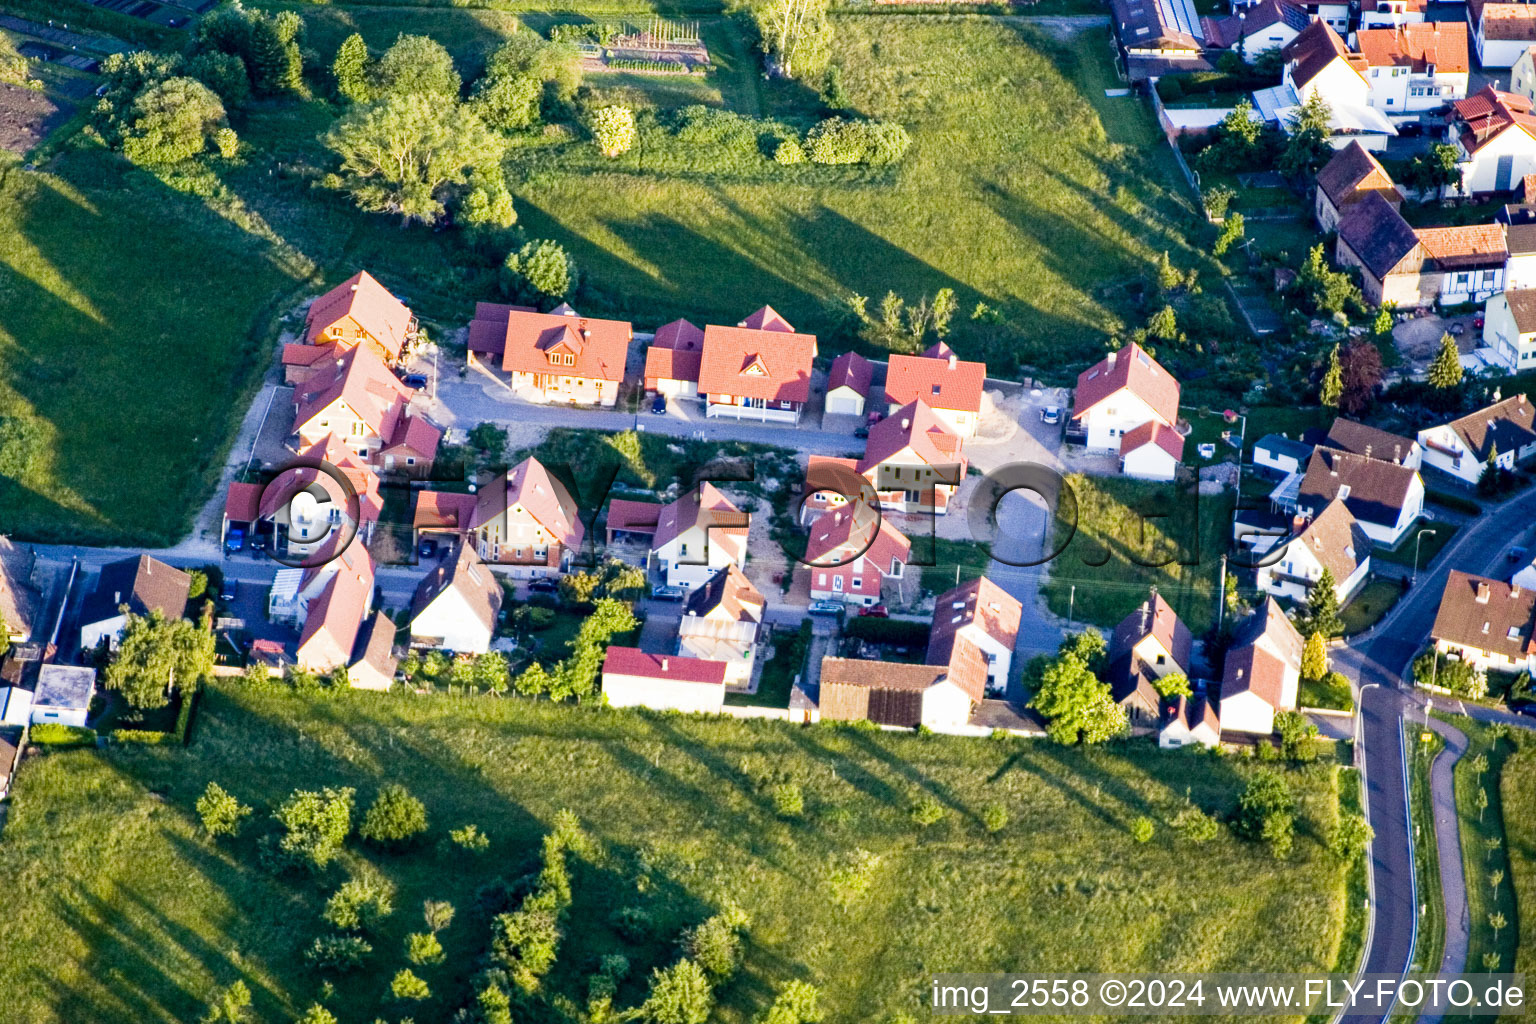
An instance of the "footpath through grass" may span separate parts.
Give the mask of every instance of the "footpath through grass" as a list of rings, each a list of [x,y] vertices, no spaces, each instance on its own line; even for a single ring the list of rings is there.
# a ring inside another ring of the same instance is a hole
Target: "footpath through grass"
[[[268,362],[268,325],[279,299],[299,285],[263,242],[225,222],[196,199],[179,194],[99,150],[65,152],[45,175],[0,162],[0,460],[0,532],[37,540],[157,545],[174,543],[189,526],[223,464],[227,445]]]
[[[1444,748],[1444,741],[1436,734],[1405,720],[1408,757],[1410,821],[1413,830],[1414,864],[1418,900],[1423,912],[1419,915],[1412,970],[1437,971],[1443,957],[1445,936],[1445,917],[1430,784],[1431,769],[1435,758]],[[1407,1020],[1417,1015],[1408,1014]]]
[[[1090,752],[1019,739],[990,741],[566,707],[514,698],[350,694],[311,698],[218,685],[207,694],[192,747],[79,750],[29,758],[20,769],[0,860],[9,924],[0,936],[0,982],[15,1024],[179,1024],[198,1019],[213,991],[244,977],[261,1021],[290,1020],[323,990],[301,953],[324,929],[318,912],[344,874],[275,877],[258,866],[256,847],[273,805],[298,786],[354,785],[364,806],[385,782],[402,782],[428,805],[432,826],[424,849],[392,856],[350,845],[344,870],[369,860],[397,885],[396,911],[372,937],[375,952],[364,971],[340,979],[327,1002],[346,1024],[402,1015],[384,993],[425,899],[448,899],[460,912],[443,936],[446,964],[420,969],[435,995],[409,1011],[418,1024],[447,1024],[489,939],[475,893],[493,879],[525,874],[557,810],[573,809],[598,845],[573,865],[575,900],[547,993],[585,1001],[586,980],[601,955],[622,951],[632,963],[615,1005],[635,1006],[652,968],[674,960],[678,935],[732,898],[750,915],[744,971],[722,989],[714,1021],[744,1024],[765,1010],[775,988],[798,976],[821,987],[834,1024],[925,1017],[926,978],[934,971],[1328,971],[1339,958],[1345,868],[1320,845],[1337,815],[1337,768],[1330,764],[1286,772],[1298,800],[1297,846],[1286,862],[1228,832],[1197,846],[1166,824],[1187,799],[1220,816],[1233,814],[1250,762],[1129,742]],[[192,804],[212,779],[258,810],[240,839],[213,845],[200,835]],[[448,830],[473,821],[491,837],[483,856],[438,843]],[[799,788],[804,811],[781,818],[775,798],[785,784]],[[911,810],[929,798],[945,809],[941,822],[922,828]],[[621,936],[613,914],[637,906],[646,925]],[[1135,843],[1128,825],[1143,814],[1158,823],[1151,842]],[[1000,831],[987,832],[982,812],[995,803],[1009,818]]]

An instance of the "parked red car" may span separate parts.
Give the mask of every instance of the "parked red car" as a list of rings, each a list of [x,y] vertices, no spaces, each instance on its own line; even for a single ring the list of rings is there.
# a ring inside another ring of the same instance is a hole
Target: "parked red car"
[[[858,616],[865,617],[889,618],[889,612],[887,607],[882,604],[873,605],[861,608]]]

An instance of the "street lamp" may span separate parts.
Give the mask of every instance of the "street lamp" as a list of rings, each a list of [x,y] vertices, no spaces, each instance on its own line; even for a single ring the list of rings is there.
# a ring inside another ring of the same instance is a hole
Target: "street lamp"
[[[1419,565],[1420,545],[1426,534],[1431,535],[1437,535],[1437,530],[1430,528],[1420,530],[1416,538],[1415,549],[1415,556],[1413,566],[1412,579],[1412,583],[1416,584]]]

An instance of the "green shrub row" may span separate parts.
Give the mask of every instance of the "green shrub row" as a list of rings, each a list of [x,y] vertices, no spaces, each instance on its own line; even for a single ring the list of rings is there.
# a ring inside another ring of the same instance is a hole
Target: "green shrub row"
[[[610,58],[605,62],[608,69],[618,71],[634,71],[657,72],[685,75],[692,73],[690,66],[679,62],[654,60],[619,58]]]
[[[874,617],[853,617],[844,626],[844,634],[873,643],[913,647],[927,647],[929,628],[925,623]]]
[[[169,744],[178,742],[178,738],[175,733],[151,730],[118,729],[107,733],[108,737],[115,742],[142,745],[156,745]]]
[[[902,126],[893,122],[832,117],[822,121],[810,129],[805,138],[806,153],[812,162],[822,164],[889,164],[900,160],[910,146],[911,138]]]
[[[29,731],[29,738],[32,743],[42,746],[71,747],[95,746],[97,734],[94,729],[71,726],[60,723],[45,723],[34,724]]]
[[[1451,509],[1471,515],[1479,515],[1482,511],[1481,504],[1469,497],[1441,490],[1429,490],[1426,495],[1426,501],[1441,505]]]

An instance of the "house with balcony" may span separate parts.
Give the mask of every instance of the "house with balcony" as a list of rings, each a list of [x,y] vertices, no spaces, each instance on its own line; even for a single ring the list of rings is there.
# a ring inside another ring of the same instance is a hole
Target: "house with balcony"
[[[1387,28],[1362,29],[1355,34],[1355,46],[1366,60],[1369,89],[1366,102],[1396,121],[1415,119],[1426,113],[1438,113],[1450,104],[1467,96],[1470,67],[1466,24],[1452,22],[1422,22]]]
[[[273,605],[303,622],[294,660],[298,667],[316,673],[326,673],[340,667],[350,667],[366,650],[369,637],[364,627],[372,607],[375,579],[374,563],[365,546],[354,543],[345,546],[336,557],[312,569],[285,571],[299,574],[292,595],[286,592],[288,583],[282,570],[274,582]]]
[[[1292,42],[1311,20],[1305,6],[1292,0],[1260,0],[1241,12],[1219,17],[1202,17],[1206,50],[1228,50],[1238,52],[1250,61],[1267,51],[1280,49]]]
[[[531,579],[558,575],[567,571],[575,554],[580,550],[586,531],[575,500],[566,486],[535,458],[529,457],[478,491],[473,509],[469,511],[467,528],[460,527],[482,561],[508,572],[515,579]],[[462,522],[462,510],[448,503],[442,509]],[[422,516],[422,508],[418,505],[417,518]]]
[[[418,335],[418,323],[410,309],[367,272],[360,271],[340,285],[316,299],[306,312],[303,344],[311,348],[338,345],[343,349],[367,345],[387,364],[393,365],[401,361]],[[304,366],[303,352],[295,351],[293,357],[295,366]],[[289,354],[285,348],[285,365]]]
[[[234,526],[244,529],[249,538],[271,548],[279,556],[307,559],[336,538],[368,544],[384,508],[379,479],[370,466],[332,434],[299,453],[306,464],[286,469],[266,485],[232,481],[225,501],[225,531]],[[318,463],[329,464],[336,473],[314,468]]]
[[[1453,105],[1448,131],[1448,141],[1456,149],[1461,179],[1460,194],[1472,195],[1512,192],[1526,175],[1536,172],[1536,115],[1532,115],[1532,99],[1488,86]],[[1529,10],[1526,4],[1508,5]]]
[[[80,649],[85,652],[95,649],[105,641],[110,648],[115,650],[126,626],[128,615],[147,616],[156,611],[168,620],[180,619],[186,614],[191,582],[189,574],[146,554],[106,564],[102,569],[94,589],[82,606],[80,613]]]
[[[894,415],[915,401],[922,401],[951,432],[962,438],[973,437],[979,424],[986,376],[985,363],[959,360],[955,352],[940,341],[919,356],[894,355],[890,357],[885,388],[888,415]]]
[[[1511,471],[1536,455],[1536,409],[1523,393],[1447,423],[1431,427],[1419,432],[1418,441],[1424,450],[1423,465],[1447,474],[1462,484],[1475,485],[1491,462]]]
[[[1371,85],[1365,56],[1349,50],[1337,30],[1324,21],[1314,21],[1281,50],[1282,80],[1280,85],[1258,90],[1253,94],[1254,106],[1261,118],[1288,134],[1300,108],[1314,95],[1319,95],[1329,104],[1330,145],[1339,150],[1355,141],[1368,150],[1381,150],[1397,131],[1390,118],[1370,104]]]
[[[433,461],[442,432],[421,417],[408,414],[413,393],[383,363],[371,346],[358,346],[348,349],[331,346],[331,358],[316,367],[314,374],[294,391],[293,446],[297,452],[326,444],[331,436],[363,460],[382,469],[424,472]]]
[[[873,491],[882,509],[905,513],[945,514],[969,466],[963,451],[963,441],[919,398],[870,428],[864,457],[856,459],[811,455],[807,469],[807,488],[812,488],[825,471],[815,467],[835,464],[862,478],[869,486],[853,494],[844,494],[835,489],[812,490],[801,509],[802,520],[830,509],[842,509]]]
[[[1362,0],[1360,14],[1360,29],[1392,28],[1425,22],[1429,0]]]
[[[1130,343],[1078,376],[1068,440],[1078,439],[1091,451],[1120,453],[1126,435],[1150,422],[1169,429],[1177,425],[1180,391],[1179,383],[1139,345]]]
[[[1325,569],[1333,576],[1336,597],[1342,605],[1359,589],[1369,574],[1372,541],[1356,521],[1343,500],[1335,499],[1313,518],[1296,515],[1289,535],[1267,548],[1257,572],[1257,589],[1276,597],[1299,602],[1305,601]]]
[[[1536,625],[1536,591],[1515,582],[1508,583],[1453,570],[1449,574],[1430,635],[1436,649],[1441,655],[1463,661],[1482,671],[1495,670],[1511,673],[1522,671],[1536,673],[1536,641],[1532,638]]]
[[[743,512],[713,485],[705,482],[659,509],[649,559],[651,568],[663,576],[667,585],[692,590],[709,582],[720,570],[733,565],[740,570],[745,566],[750,515]]]
[[[546,314],[524,307],[479,302],[469,328],[469,358],[472,366],[479,361],[502,372],[518,397],[538,403],[614,407],[624,379],[627,355],[633,332],[630,322],[582,317],[566,303]]]
[[[726,417],[764,422],[796,423],[809,399],[813,364],[818,349],[815,336],[795,333],[791,325],[771,307],[764,306],[734,327],[709,325],[705,328],[697,391],[706,398],[706,417]]]
[[[1508,251],[1505,242],[1505,225],[1497,223],[1414,229],[1402,216],[1397,207],[1376,192],[1368,193],[1344,212],[1337,225],[1335,260],[1340,266],[1360,268],[1363,296],[1373,304],[1396,303],[1399,307],[1483,301],[1502,289]]]

